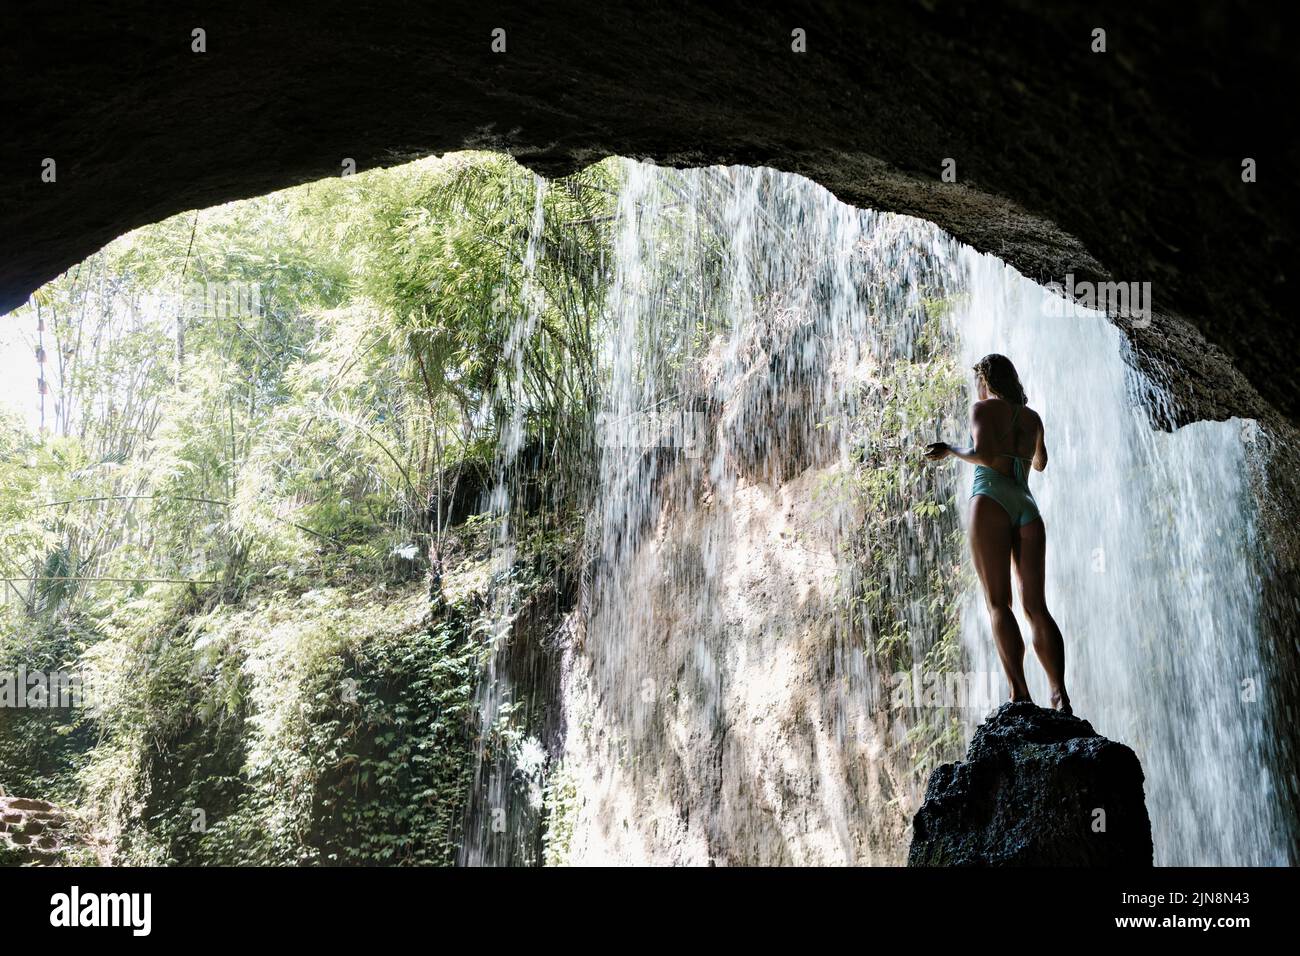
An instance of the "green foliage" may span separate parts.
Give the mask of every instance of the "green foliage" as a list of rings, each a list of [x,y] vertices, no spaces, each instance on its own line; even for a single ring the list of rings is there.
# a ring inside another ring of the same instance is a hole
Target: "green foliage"
[[[465,154],[325,182],[179,217],[130,233],[40,291],[19,317],[34,330],[50,392],[37,428],[0,416],[0,566],[9,578],[0,626],[0,667],[43,661],[94,675],[99,710],[0,715],[0,785],[82,805],[107,831],[122,861],[146,863],[447,863],[482,735],[488,752],[536,720],[530,706],[480,734],[470,705],[481,651],[475,620],[490,580],[480,554],[455,554],[457,536],[485,540],[477,527],[449,534],[480,503],[486,474],[508,464],[515,531],[529,560],[512,569],[511,593],[526,605],[573,548],[571,508],[592,458],[572,452],[588,439],[594,374],[592,327],[605,288],[614,176],[605,164],[549,184],[499,155]],[[213,308],[212,291],[256,289],[256,307]],[[508,435],[518,461],[495,460]]]
[[[849,473],[838,476],[840,491],[860,504],[864,521],[851,560],[861,571],[854,598],[854,608],[879,673],[893,681],[904,675],[930,682],[961,674],[963,663],[960,641],[961,601],[969,583],[952,469],[937,467],[923,460],[924,445],[961,429],[966,380],[953,355],[949,299],[928,299],[910,357],[893,356],[884,363],[855,423],[856,465]],[[910,770],[913,786],[922,785],[936,765],[961,755],[962,721],[950,707],[914,707],[905,702],[895,716],[907,730],[894,746],[900,763]],[[910,813],[901,793],[892,805],[901,813]],[[899,706],[890,687],[883,695],[893,708]]]
[[[190,616],[160,639],[151,621],[125,625],[88,655],[105,689],[101,724],[108,737],[81,775],[87,794],[113,824],[122,862],[158,864],[443,864],[451,862],[473,754],[467,730],[476,660],[457,615],[430,620],[427,593],[418,585],[353,593],[332,589],[251,594],[241,607],[220,605]]]
[[[578,796],[575,778],[561,765],[549,775],[544,791],[544,811],[547,823],[543,839],[543,863],[548,866],[561,866],[567,863],[571,849],[571,843],[575,827],[578,808]]]
[[[889,672],[907,671],[924,658],[936,664],[953,663],[957,638],[958,600],[965,584],[954,483],[949,471],[941,471],[923,460],[922,451],[934,432],[956,432],[966,382],[944,340],[944,309],[930,303],[913,360],[894,360],[883,373],[857,426],[858,465],[849,479],[866,513],[859,557],[866,569],[858,600],[860,613],[873,639],[873,654]]]
[[[132,233],[40,291],[26,311],[42,322],[51,408],[37,437],[15,420],[0,421],[0,560],[7,576],[33,581],[24,598],[28,611],[53,613],[62,604],[83,599],[98,615],[143,594],[152,579],[219,583],[235,593],[285,566],[367,569],[379,580],[416,573],[445,524],[445,507],[467,474],[482,474],[508,430],[518,447],[546,449],[547,462],[529,462],[572,498],[591,456],[569,453],[587,439],[593,372],[592,321],[603,295],[613,179],[608,166],[598,165],[566,180],[546,184],[504,156],[463,154],[321,183],[173,219]],[[215,308],[201,293],[256,289],[257,306]]]
[[[0,780],[11,794],[37,794],[49,801],[71,804],[79,794],[76,775],[95,739],[93,724],[85,709],[91,701],[88,696],[62,702],[56,694],[48,703],[73,706],[0,707]],[[58,621],[33,621],[31,632],[0,635],[0,680],[9,679],[21,695],[27,688],[15,686],[20,674],[63,672],[71,674],[78,670],[77,659],[82,649],[97,638],[85,620],[70,616]]]

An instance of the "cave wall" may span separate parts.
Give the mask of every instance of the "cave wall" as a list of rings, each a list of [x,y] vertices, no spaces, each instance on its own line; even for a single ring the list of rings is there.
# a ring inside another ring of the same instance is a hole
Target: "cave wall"
[[[173,214],[340,173],[347,159],[359,170],[468,146],[505,150],[550,177],[614,153],[670,164],[757,163],[809,176],[850,203],[921,216],[1041,282],[1109,279],[1152,283],[1153,322],[1128,323],[1140,362],[1167,370],[1178,398],[1164,425],[1233,415],[1300,420],[1295,363],[1300,337],[1290,320],[1287,268],[1296,251],[1295,127],[1287,97],[1297,86],[1297,54],[1268,16],[1237,2],[1102,5],[1005,1],[850,3],[427,4],[414,2],[250,2],[187,6],[126,0],[104,9],[30,2],[7,3],[0,14],[0,104],[7,126],[0,147],[0,310],[13,309],[35,288],[125,231]],[[1257,160],[1258,182],[1241,181],[1244,157]],[[1091,51],[1095,28],[1106,30],[1106,52]],[[956,182],[941,181],[944,159],[955,159]],[[194,29],[205,30],[206,53],[192,52]],[[56,181],[42,182],[44,159],[55,159]],[[504,29],[505,52],[491,50],[495,28]],[[804,31],[806,52],[791,50],[795,29]]]

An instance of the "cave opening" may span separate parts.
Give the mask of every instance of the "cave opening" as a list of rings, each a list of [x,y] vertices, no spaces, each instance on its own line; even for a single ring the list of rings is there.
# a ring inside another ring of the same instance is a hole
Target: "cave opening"
[[[967,507],[964,480],[921,464],[918,447],[964,428],[974,359],[993,350],[1028,356],[1021,373],[1057,437],[1053,470],[1035,482],[1055,541],[1049,591],[1077,647],[1078,698],[1105,732],[1140,743],[1158,862],[1278,863],[1296,840],[1285,791],[1294,755],[1264,730],[1278,699],[1255,691],[1287,681],[1285,538],[1277,505],[1279,417],[1186,422],[1185,388],[1139,345],[1153,318],[1139,303],[1111,318],[1090,308],[1082,286],[1044,287],[921,219],[849,206],[805,178],[763,167],[671,168],[614,157],[547,181],[499,153],[463,153],[332,179],[171,218],[124,236],[35,292],[5,325],[2,355],[12,399],[6,426],[6,612],[22,623],[4,653],[25,666],[71,659],[105,689],[105,710],[10,718],[2,777],[43,798],[107,808],[119,861],[530,864],[566,862],[899,863],[928,772],[961,753],[1000,678],[961,537]],[[1071,504],[1070,483],[1087,473],[1097,504]]]

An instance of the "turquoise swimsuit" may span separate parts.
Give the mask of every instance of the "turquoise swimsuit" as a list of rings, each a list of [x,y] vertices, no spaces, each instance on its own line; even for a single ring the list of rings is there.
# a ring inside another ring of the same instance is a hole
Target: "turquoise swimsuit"
[[[1013,476],[1007,476],[990,467],[977,464],[970,498],[983,494],[997,501],[1007,512],[1014,527],[1022,527],[1041,517],[1028,485],[1026,462],[1032,463],[1032,459],[1006,454],[998,456],[1013,458]],[[1013,414],[1011,430],[1013,437],[1020,406]]]

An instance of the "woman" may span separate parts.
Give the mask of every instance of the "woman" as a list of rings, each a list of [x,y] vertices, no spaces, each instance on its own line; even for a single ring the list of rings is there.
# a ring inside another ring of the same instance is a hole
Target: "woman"
[[[1011,701],[1031,701],[1023,670],[1024,644],[1011,607],[1010,564],[1015,563],[1023,609],[1032,629],[1034,649],[1047,674],[1051,690],[1051,707],[1068,714],[1072,711],[1065,685],[1064,645],[1060,630],[1049,612],[1044,598],[1045,527],[1027,483],[1027,463],[1042,472],[1048,461],[1042,422],[1038,414],[1026,406],[1026,395],[1011,360],[999,354],[988,354],[976,364],[978,399],[971,409],[972,447],[963,450],[938,441],[929,445],[924,457],[936,461],[953,456],[976,465],[972,497],[970,529],[973,557],[982,585],[999,656],[1009,682]]]

